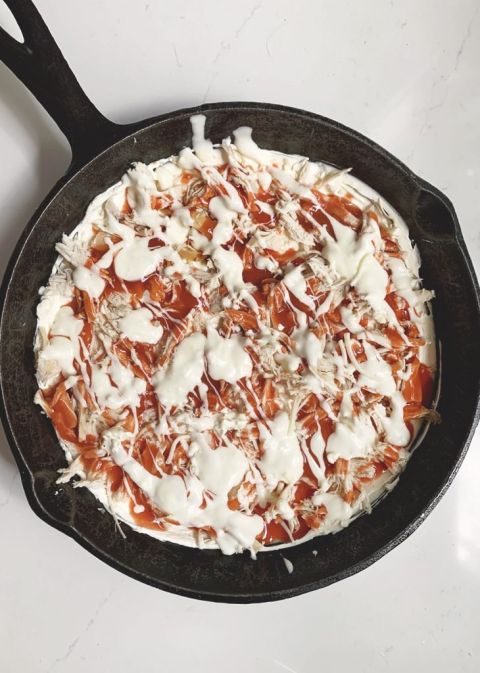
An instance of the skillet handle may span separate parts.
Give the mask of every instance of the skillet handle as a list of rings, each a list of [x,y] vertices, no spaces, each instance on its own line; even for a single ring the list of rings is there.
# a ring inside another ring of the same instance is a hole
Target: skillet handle
[[[125,134],[125,128],[112,122],[103,116],[91,102],[79,84],[34,4],[31,0],[4,0],[15,18],[22,32],[24,39],[23,43],[16,40],[0,27],[0,60],[22,81],[55,121],[68,140],[72,150],[72,162],[77,166],[83,164]]]

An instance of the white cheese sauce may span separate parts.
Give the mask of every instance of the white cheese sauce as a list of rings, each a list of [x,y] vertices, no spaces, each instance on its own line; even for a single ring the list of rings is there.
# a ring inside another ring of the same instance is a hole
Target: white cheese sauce
[[[121,335],[133,341],[151,344],[157,343],[161,338],[163,334],[163,327],[159,324],[153,324],[154,317],[152,313],[149,309],[143,307],[136,309],[128,310],[124,316],[119,319],[119,327]]]
[[[161,404],[168,410],[173,406],[178,407],[185,402],[188,394],[192,392],[200,385],[204,370],[204,353],[206,342],[205,336],[200,333],[194,333],[183,340],[176,349],[171,362],[164,370],[160,370],[154,375],[153,380],[156,394]]]

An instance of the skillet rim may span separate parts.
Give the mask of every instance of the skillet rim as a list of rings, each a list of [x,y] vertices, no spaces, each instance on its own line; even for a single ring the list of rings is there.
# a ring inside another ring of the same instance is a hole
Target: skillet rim
[[[4,379],[2,373],[4,352],[0,349],[0,414],[6,436],[21,475],[22,483],[30,507],[43,521],[72,538],[85,549],[114,569],[142,582],[169,592],[193,598],[217,602],[246,603],[281,600],[321,588],[351,576],[363,570],[385,555],[412,534],[433,510],[450,486],[464,460],[480,417],[480,379],[477,384],[475,408],[469,423],[469,431],[453,465],[433,497],[403,530],[396,534],[384,545],[350,566],[336,573],[307,584],[270,591],[242,593],[216,592],[205,590],[198,591],[153,578],[140,571],[131,569],[88,540],[72,525],[59,520],[43,506],[35,491],[35,478],[27,463],[15,438],[15,423],[5,406]],[[447,209],[453,227],[452,238],[465,266],[465,274],[472,288],[476,306],[476,315],[480,317],[480,289],[452,202],[438,189],[412,172],[406,165],[385,149],[362,134],[340,123],[315,113],[292,107],[269,103],[247,102],[221,102],[180,109],[124,126],[116,125],[119,130],[119,135],[114,142],[85,162],[78,162],[74,159],[64,175],[57,181],[35,212],[21,233],[6,267],[0,290],[0,336],[4,331],[5,308],[8,302],[11,279],[29,236],[42,216],[65,187],[80,176],[81,172],[100,156],[114,150],[116,146],[135,134],[168,120],[194,114],[222,111],[261,110],[271,113],[285,113],[318,122],[352,137],[355,142],[365,144],[404,174],[419,190],[428,192]],[[262,554],[279,553],[273,549]]]

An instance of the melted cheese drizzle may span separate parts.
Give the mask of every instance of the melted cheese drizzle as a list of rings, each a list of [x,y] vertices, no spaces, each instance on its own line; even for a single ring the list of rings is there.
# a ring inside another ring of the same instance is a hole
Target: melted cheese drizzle
[[[415,366],[435,370],[432,319],[426,303],[433,295],[420,287],[418,257],[402,220],[377,194],[349,175],[301,157],[258,148],[249,127],[240,127],[218,147],[205,137],[205,116],[193,116],[193,148],[147,166],[137,162],[118,183],[92,201],[84,220],[56,246],[60,254],[39,306],[35,345],[39,391],[35,399],[53,419],[70,465],[62,480],[77,474],[116,517],[142,532],[186,545],[221,549],[227,555],[247,549],[253,554],[265,548],[274,525],[286,532],[286,546],[343,528],[394,482],[404,467],[420,421],[407,422],[407,412],[422,401],[405,394]],[[102,473],[96,474],[82,456],[83,447],[94,438],[99,461],[123,474],[124,488],[113,490]],[[73,311],[87,296],[89,309]],[[153,514],[148,527],[142,518],[148,510]],[[154,456],[151,446],[169,448]],[[288,573],[294,569],[284,558]]]

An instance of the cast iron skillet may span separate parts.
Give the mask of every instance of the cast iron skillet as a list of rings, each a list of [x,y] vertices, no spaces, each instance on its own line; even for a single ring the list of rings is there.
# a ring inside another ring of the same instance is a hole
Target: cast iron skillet
[[[218,103],[172,113],[127,126],[115,125],[100,114],[84,94],[31,0],[6,0],[25,36],[23,45],[0,31],[0,57],[46,108],[70,141],[73,157],[69,170],[48,195],[22,233],[6,272],[1,291],[0,362],[3,423],[32,509],[46,522],[67,534],[100,559],[128,575],[159,588],[192,597],[216,601],[249,602],[282,599],[325,586],[364,569],[402,541],[425,519],[449,486],[464,457],[479,417],[480,327],[479,289],[453,207],[446,197],[373,142],[336,122],[305,111],[270,104],[248,103]],[[443,424],[431,427],[393,492],[376,507],[370,516],[361,517],[341,533],[319,538],[283,552],[294,564],[294,573],[288,574],[280,551],[262,552],[254,562],[246,554],[227,557],[216,551],[200,551],[157,541],[124,527],[127,539],[120,538],[109,515],[98,511],[99,504],[87,490],[56,486],[57,469],[66,462],[49,420],[31,403],[36,389],[32,348],[39,287],[47,282],[55,257],[54,245],[63,232],[70,232],[81,218],[89,201],[117,180],[134,159],[147,162],[176,153],[191,141],[190,115],[201,111],[207,116],[207,136],[218,142],[240,125],[252,126],[259,145],[343,166],[353,166],[353,173],[387,198],[405,219],[422,254],[425,285],[437,292],[434,307],[437,334],[442,345],[442,390],[439,406]]]

